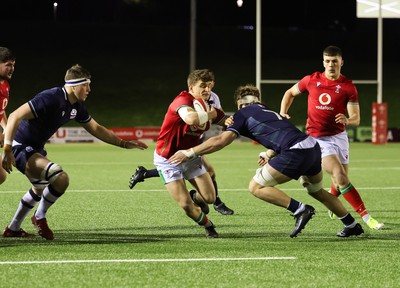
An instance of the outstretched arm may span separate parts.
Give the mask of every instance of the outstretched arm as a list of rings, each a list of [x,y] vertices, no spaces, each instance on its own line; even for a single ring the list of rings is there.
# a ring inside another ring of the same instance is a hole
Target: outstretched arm
[[[88,122],[81,125],[91,134],[97,138],[109,144],[123,148],[130,149],[137,148],[143,150],[149,148],[146,144],[140,141],[134,140],[127,141],[119,138],[110,130],[96,122],[93,118]]]
[[[206,141],[199,145],[188,150],[181,150],[177,151],[174,155],[169,158],[169,163],[176,165],[178,165],[188,160],[193,158],[198,155],[210,154],[216,151],[220,150],[231,143],[237,138],[237,134],[230,131],[226,131],[218,135],[210,138]]]

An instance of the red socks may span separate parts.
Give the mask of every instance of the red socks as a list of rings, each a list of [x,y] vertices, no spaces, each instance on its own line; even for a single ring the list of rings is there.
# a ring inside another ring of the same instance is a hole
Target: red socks
[[[346,200],[361,217],[367,214],[368,214],[362,199],[358,192],[355,188],[350,182],[348,186],[344,188],[339,188],[340,192]]]

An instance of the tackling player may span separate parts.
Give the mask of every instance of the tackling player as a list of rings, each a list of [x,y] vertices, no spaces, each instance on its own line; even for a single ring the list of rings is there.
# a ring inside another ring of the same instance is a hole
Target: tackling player
[[[346,130],[346,126],[358,126],[360,122],[360,112],[358,100],[358,92],[353,82],[341,74],[341,68],[344,64],[341,49],[335,46],[329,46],[323,50],[323,65],[325,69],[324,73],[318,72],[306,76],[285,92],[281,104],[280,114],[289,119],[288,111],[292,104],[296,96],[302,95],[308,91],[308,117],[306,125],[306,133],[316,139],[321,146],[322,160],[322,168],[331,176],[332,182],[330,192],[338,198],[341,194],[353,208],[362,218],[369,228],[379,230],[383,228],[384,224],[379,222],[370,216],[358,191],[352,184],[348,178],[349,152],[349,143]],[[330,213],[331,219],[334,214]]]
[[[320,148],[315,139],[305,134],[299,130],[285,118],[261,104],[259,91],[255,86],[247,85],[238,88],[235,93],[235,99],[239,111],[232,116],[231,124],[222,134],[213,137],[198,146],[185,150],[177,151],[168,161],[173,165],[178,165],[201,155],[208,154],[219,150],[233,142],[236,138],[242,135],[256,141],[268,149],[275,151],[275,156],[271,158],[270,151],[260,153],[261,158],[259,162],[263,167],[258,169],[249,186],[250,192],[259,199],[284,208],[292,212],[296,222],[294,228],[289,237],[296,237],[302,230],[315,213],[315,209],[311,205],[306,205],[290,197],[275,186],[302,177],[304,186],[309,194],[334,212],[342,221],[345,227],[336,235],[340,237],[348,237],[354,235],[359,235],[364,232],[362,228],[346,210],[340,201],[322,188],[323,173],[321,167],[321,157]]]
[[[138,141],[127,141],[119,138],[110,130],[96,122],[89,114],[83,103],[86,99],[90,91],[91,76],[89,72],[79,65],[75,65],[66,71],[64,86],[42,91],[29,101],[10,114],[4,137],[4,151],[2,157],[2,166],[10,174],[13,165],[28,178],[32,186],[22,198],[12,221],[3,231],[3,237],[29,237],[33,235],[26,232],[20,227],[23,221],[34,207],[39,203],[37,210],[31,217],[31,221],[40,236],[48,240],[54,240],[54,234],[47,224],[46,214],[48,210],[65,192],[69,184],[69,177],[59,164],[53,162],[47,158],[47,153],[44,146],[48,139],[62,126],[71,120],[75,120],[91,134],[101,140],[109,144],[128,149],[137,148],[142,150],[148,148],[145,143]]]

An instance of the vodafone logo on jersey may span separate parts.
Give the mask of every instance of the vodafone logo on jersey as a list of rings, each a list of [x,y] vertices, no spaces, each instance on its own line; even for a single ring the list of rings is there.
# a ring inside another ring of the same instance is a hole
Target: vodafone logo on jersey
[[[327,93],[322,93],[318,98],[318,100],[321,105],[317,106],[316,105],[316,109],[325,110],[333,110],[334,108],[332,107],[326,106],[330,104],[332,100],[331,96]]]
[[[327,105],[331,103],[331,96],[327,93],[322,93],[319,97],[319,102],[323,105]]]

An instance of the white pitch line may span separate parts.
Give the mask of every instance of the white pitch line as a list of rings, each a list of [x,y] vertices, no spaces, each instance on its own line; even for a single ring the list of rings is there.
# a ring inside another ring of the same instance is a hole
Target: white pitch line
[[[40,261],[8,261],[0,262],[0,265],[18,265],[41,264],[56,264],[93,263],[139,263],[162,262],[196,262],[219,261],[254,261],[277,260],[296,260],[297,257],[290,257],[266,257],[244,258],[202,258],[180,259],[113,259],[109,260],[105,259],[91,260],[62,260]]]
[[[73,189],[69,189],[71,190],[66,190],[70,193],[104,192],[125,192],[129,193],[143,192],[166,192],[166,190],[164,189],[136,189],[132,192],[132,190],[128,189]],[[399,190],[400,186],[394,186],[392,187],[357,187],[358,190]],[[241,192],[243,191],[248,192],[248,188],[222,188],[224,189],[219,189],[219,191],[234,192]],[[27,192],[24,190],[6,190],[4,191],[0,191],[0,194],[7,194],[20,193]],[[302,190],[301,186],[300,188],[285,188],[285,191],[295,191]],[[328,187],[324,188],[328,189]]]

